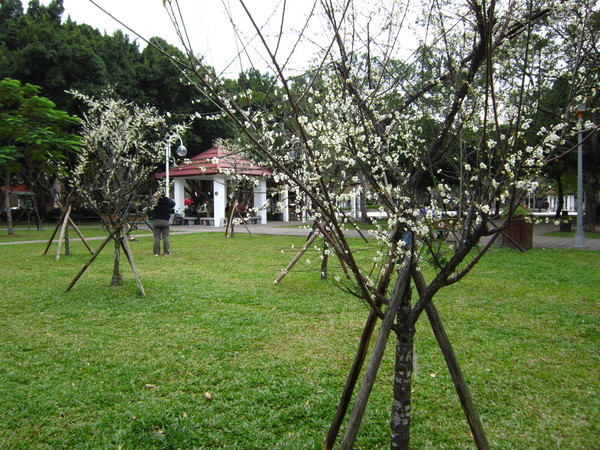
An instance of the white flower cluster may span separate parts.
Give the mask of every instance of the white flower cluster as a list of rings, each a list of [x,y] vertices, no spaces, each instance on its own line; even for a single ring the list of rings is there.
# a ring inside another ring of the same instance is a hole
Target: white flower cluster
[[[160,163],[164,164],[166,148],[178,140],[185,130],[184,125],[169,125],[166,117],[159,114],[154,108],[144,107],[107,97],[100,99],[94,99],[78,93],[73,94],[85,102],[87,108],[82,121],[82,130],[83,144],[73,171],[72,185],[98,211],[119,214],[130,204],[136,201]]]
[[[417,36],[423,44],[404,61],[389,42],[370,41],[368,59],[357,52],[343,52],[323,63],[315,72],[295,82],[286,79],[288,98],[269,109],[251,108],[233,110],[247,134],[239,148],[259,153],[275,172],[275,180],[283,189],[294,191],[296,212],[322,218],[341,227],[349,221],[341,212],[340,203],[360,202],[379,205],[372,213],[380,218],[372,230],[381,248],[369,261],[384,271],[386,262],[403,254],[411,245],[396,247],[397,229],[405,233],[422,248],[451,254],[478,226],[507,205],[515,205],[523,195],[538,190],[541,170],[551,154],[564,140],[565,116],[555,115],[543,129],[538,120],[543,94],[554,86],[572,53],[563,35],[579,26],[580,6],[574,1],[548,0],[544,21],[522,22],[531,15],[529,2],[496,2],[491,40],[476,47],[482,37],[471,2],[450,2],[442,9],[425,4],[417,22],[432,32]],[[337,29],[340,40],[355,44],[357,30],[344,21]],[[374,16],[373,23],[379,19],[394,28],[398,15]],[[448,232],[457,233],[452,246],[447,245]],[[241,103],[253,95],[246,91],[237,99]],[[439,268],[443,259],[439,253],[432,256]],[[584,77],[584,71],[578,69],[576,77]]]

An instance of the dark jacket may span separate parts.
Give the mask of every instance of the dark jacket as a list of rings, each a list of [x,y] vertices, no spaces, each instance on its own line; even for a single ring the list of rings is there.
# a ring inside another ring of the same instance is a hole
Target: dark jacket
[[[153,211],[153,219],[157,219],[168,220],[170,219],[170,210],[175,206],[175,202],[171,199],[167,197],[163,196],[159,200]]]

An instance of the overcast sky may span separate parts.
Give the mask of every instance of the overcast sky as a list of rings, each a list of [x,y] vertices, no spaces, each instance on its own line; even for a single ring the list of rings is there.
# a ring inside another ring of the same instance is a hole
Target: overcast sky
[[[250,67],[247,63],[235,58],[244,47],[248,50],[260,44],[254,35],[250,23],[237,0],[179,0],[192,45],[196,54],[204,56],[205,61],[220,71],[226,70],[226,74],[234,75]],[[133,40],[135,36],[107,14],[104,10],[146,39],[155,36],[160,36],[173,45],[178,45],[178,39],[161,0],[84,0],[64,0],[65,13],[62,20],[70,16],[74,22],[88,24],[111,35],[116,29],[122,29]],[[247,4],[261,26],[266,26],[267,32],[274,36],[279,34],[283,0],[246,0]],[[287,0],[286,20],[282,29],[283,33],[290,35],[302,26],[305,18],[313,4],[312,0]],[[236,39],[227,11],[228,9],[237,27],[248,32],[242,40]],[[297,64],[304,64],[313,50],[305,47]],[[51,0],[39,0],[46,6]],[[141,48],[145,47],[143,41],[138,39]],[[29,0],[22,0],[26,9]],[[261,69],[266,67],[263,62]],[[259,61],[254,56],[252,60]]]

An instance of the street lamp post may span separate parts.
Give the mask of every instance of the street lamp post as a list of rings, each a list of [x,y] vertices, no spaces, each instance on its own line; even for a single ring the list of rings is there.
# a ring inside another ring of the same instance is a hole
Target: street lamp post
[[[576,232],[574,238],[574,248],[585,248],[585,237],[583,229],[583,148],[583,118],[586,108],[585,103],[582,103],[577,110],[579,130],[578,139],[578,145],[577,184],[577,223]]]
[[[169,174],[170,162],[171,152],[170,143],[168,142],[167,141],[166,150],[165,164],[166,178],[165,193],[167,198],[171,197],[170,196],[170,181]]]
[[[167,143],[166,152],[165,170],[166,174],[166,197],[170,197],[170,179],[169,174],[170,166],[171,152],[171,148],[170,143]],[[182,157],[186,156],[187,152],[187,148],[184,146],[181,138],[179,138],[181,144],[177,147],[176,152],[178,156]]]

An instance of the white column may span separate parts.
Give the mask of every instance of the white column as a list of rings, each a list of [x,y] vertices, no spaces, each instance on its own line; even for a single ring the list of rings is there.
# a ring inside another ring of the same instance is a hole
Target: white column
[[[549,206],[548,207],[548,211],[555,211],[555,205],[554,198],[556,198],[552,195],[547,195],[547,201]]]
[[[567,195],[564,200],[564,204],[566,205],[565,209],[569,211],[573,211],[575,210],[575,206],[574,197],[573,195]]]
[[[180,214],[183,215],[185,207],[184,203],[185,197],[185,178],[174,178],[174,186],[173,199],[176,204],[174,208],[176,214]]]
[[[261,223],[266,225],[267,221],[267,193],[266,178],[260,178],[257,186],[256,184],[254,188],[254,192],[253,207],[258,209],[257,215],[261,218]]]
[[[352,195],[351,198],[351,212],[350,217],[354,218],[355,220],[358,216],[357,205],[357,200],[355,195]]]
[[[221,226],[221,222],[225,217],[225,211],[227,199],[226,185],[226,181],[224,176],[219,175],[213,177],[213,208],[214,226],[216,227]]]
[[[289,222],[289,192],[286,188],[286,190],[281,191],[280,195],[283,197],[281,202],[283,207],[283,212],[282,210],[283,215],[282,218],[283,222]]]
[[[303,207],[302,210],[301,219],[302,223],[306,223],[308,220],[308,213],[307,209],[310,210],[312,206],[312,204],[311,199],[304,195],[306,204],[306,208]],[[297,194],[300,195],[302,194]]]

